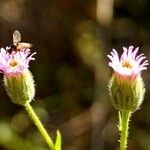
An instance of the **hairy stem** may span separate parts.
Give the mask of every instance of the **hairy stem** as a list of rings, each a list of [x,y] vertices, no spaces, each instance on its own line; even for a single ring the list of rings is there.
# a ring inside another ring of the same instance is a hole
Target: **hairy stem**
[[[48,145],[50,149],[51,150],[55,150],[55,147],[52,140],[48,134],[46,130],[41,122],[35,113],[31,105],[29,104],[31,103],[26,103],[24,106],[26,110],[27,111],[29,116],[32,120],[38,129],[40,133],[41,134]]]
[[[120,124],[121,128],[120,126],[121,132],[121,133],[120,136],[121,134],[120,141],[120,150],[126,150],[127,146],[128,131],[129,125],[129,121],[131,114],[131,112],[129,111],[121,111],[121,118],[120,122],[121,120]]]

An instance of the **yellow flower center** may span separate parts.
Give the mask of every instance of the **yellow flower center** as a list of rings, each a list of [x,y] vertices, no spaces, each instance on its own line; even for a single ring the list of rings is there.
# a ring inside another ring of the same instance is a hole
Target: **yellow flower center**
[[[19,63],[15,60],[13,60],[9,63],[11,67],[16,67],[18,64]]]
[[[122,61],[122,66],[128,68],[132,68],[133,66],[133,64],[129,61],[124,61],[123,63]]]

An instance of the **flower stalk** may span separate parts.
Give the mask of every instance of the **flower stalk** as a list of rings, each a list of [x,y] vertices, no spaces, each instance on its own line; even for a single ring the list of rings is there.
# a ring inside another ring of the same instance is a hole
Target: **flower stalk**
[[[43,125],[35,113],[31,105],[29,105],[31,104],[27,102],[24,106],[26,111],[27,111],[27,112],[29,116],[32,120],[38,129],[43,138],[44,138],[50,149],[51,150],[55,150],[55,147],[52,140],[45,129]]]
[[[121,114],[121,120],[120,121],[122,122],[118,123],[122,126],[118,128],[122,129],[121,130],[120,133],[121,131],[120,136],[120,150],[126,150],[127,146],[128,134],[129,124],[131,113],[130,111],[122,111]]]

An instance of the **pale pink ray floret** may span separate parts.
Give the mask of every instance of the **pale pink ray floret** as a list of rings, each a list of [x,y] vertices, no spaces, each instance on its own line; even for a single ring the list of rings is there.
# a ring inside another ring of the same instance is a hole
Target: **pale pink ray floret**
[[[37,52],[35,52],[31,54],[30,49],[26,49],[19,51],[14,52],[16,53],[11,53],[7,51],[7,47],[6,50],[3,48],[1,48],[0,51],[0,73],[4,73],[6,75],[15,75],[20,74],[27,70],[28,69],[30,60],[34,60],[33,55],[37,54],[35,53]]]
[[[111,55],[107,55],[111,61],[109,62],[109,66],[111,66],[116,74],[121,75],[119,76],[130,77],[135,77],[139,74],[140,74],[142,70],[146,70],[147,69],[147,65],[149,65],[148,60],[146,60],[146,58],[143,53],[139,55],[137,55],[139,49],[138,47],[134,49],[134,47],[132,46],[128,47],[130,48],[123,47],[123,52],[120,58],[119,57],[117,52],[114,48],[112,51],[110,54]]]

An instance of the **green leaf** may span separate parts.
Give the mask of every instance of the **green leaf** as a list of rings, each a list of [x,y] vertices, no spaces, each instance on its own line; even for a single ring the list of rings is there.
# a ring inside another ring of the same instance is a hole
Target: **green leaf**
[[[61,146],[62,140],[61,139],[61,135],[58,129],[57,132],[57,133],[55,145],[55,150],[61,150]]]

